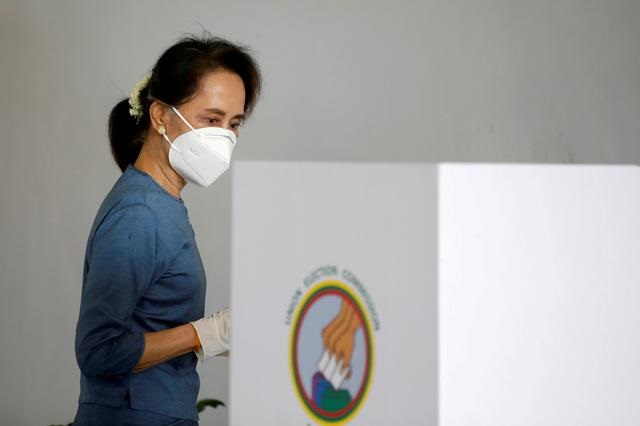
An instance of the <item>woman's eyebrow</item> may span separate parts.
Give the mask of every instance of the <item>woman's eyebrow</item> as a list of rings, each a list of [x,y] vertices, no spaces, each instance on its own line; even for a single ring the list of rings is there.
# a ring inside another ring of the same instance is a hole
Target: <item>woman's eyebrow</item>
[[[209,113],[212,113],[224,116],[226,115],[226,112],[220,109],[216,108],[205,108],[205,111]],[[234,119],[237,118],[244,119],[245,115],[243,114],[238,114],[233,117]]]

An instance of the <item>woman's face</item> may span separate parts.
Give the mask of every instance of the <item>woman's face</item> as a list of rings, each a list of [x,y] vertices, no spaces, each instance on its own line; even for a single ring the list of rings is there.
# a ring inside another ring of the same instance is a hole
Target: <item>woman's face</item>
[[[221,127],[233,131],[238,137],[240,128],[244,119],[245,90],[242,79],[235,73],[222,69],[204,75],[201,79],[198,90],[193,98],[177,108],[182,115],[194,128],[209,127]],[[167,109],[169,120],[167,128],[168,137],[172,140],[181,134],[190,130],[171,109]]]

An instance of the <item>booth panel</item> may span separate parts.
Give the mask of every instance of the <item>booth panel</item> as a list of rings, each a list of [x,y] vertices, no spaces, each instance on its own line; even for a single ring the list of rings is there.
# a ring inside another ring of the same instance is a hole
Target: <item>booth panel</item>
[[[605,425],[630,426],[640,424],[640,332],[640,167],[503,165],[442,165],[440,169],[439,190],[440,410],[441,426],[527,426]]]
[[[236,162],[233,171],[232,232],[232,329],[230,419],[232,425],[274,424],[281,425],[334,424],[374,425],[435,425],[437,420],[436,203],[436,167],[413,164],[368,164]],[[332,365],[350,357],[348,370]]]

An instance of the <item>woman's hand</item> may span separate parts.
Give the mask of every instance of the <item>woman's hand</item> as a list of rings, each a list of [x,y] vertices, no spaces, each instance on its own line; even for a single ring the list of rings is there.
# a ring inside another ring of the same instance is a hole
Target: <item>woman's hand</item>
[[[194,351],[201,362],[216,355],[228,356],[230,345],[230,310],[226,308],[213,314],[196,321],[173,328],[156,332],[150,332],[144,333],[145,348],[141,358],[132,372],[138,372],[156,365],[178,356]]]
[[[195,352],[199,359],[202,363],[213,356],[222,355],[229,352],[230,346],[230,324],[231,316],[229,308],[225,308],[213,314],[191,323],[196,331],[201,345],[200,349]]]

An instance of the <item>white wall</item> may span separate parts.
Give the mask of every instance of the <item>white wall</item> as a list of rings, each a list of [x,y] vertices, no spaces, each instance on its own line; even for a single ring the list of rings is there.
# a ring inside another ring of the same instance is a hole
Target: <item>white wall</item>
[[[365,0],[339,1],[187,1],[56,1],[4,0],[0,5],[0,333],[0,422],[23,425],[70,422],[76,408],[79,375],[73,353],[73,337],[79,302],[84,244],[98,205],[119,174],[109,155],[105,129],[109,109],[148,71],[159,54],[183,32],[206,29],[252,46],[264,71],[265,93],[234,154],[237,159],[267,160],[488,161],[640,163],[640,101],[640,2],[634,0],[422,1],[389,2]],[[187,190],[185,196],[208,275],[208,312],[228,303],[230,175],[209,190]],[[227,360],[216,360],[200,369],[202,380],[201,397],[227,398]],[[225,409],[204,414],[202,424],[227,421]]]

